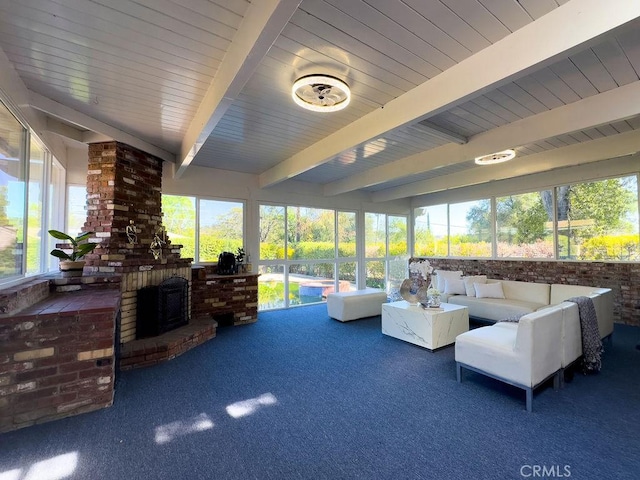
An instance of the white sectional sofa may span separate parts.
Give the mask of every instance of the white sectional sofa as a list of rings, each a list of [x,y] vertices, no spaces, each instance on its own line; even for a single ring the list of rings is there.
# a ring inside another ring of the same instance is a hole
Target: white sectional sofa
[[[482,297],[458,294],[444,294],[442,300],[448,303],[466,306],[472,319],[488,322],[493,322],[517,315],[527,314],[533,312],[559,304],[571,297],[584,296],[592,298],[596,311],[600,335],[603,339],[612,335],[613,331],[613,297],[610,289],[584,286],[539,283],[493,279],[482,279],[481,276],[467,277],[466,292],[470,294],[469,284],[476,278],[482,284],[501,283],[503,298],[498,298],[500,293]],[[491,289],[495,292],[495,286],[481,289],[486,290]]]

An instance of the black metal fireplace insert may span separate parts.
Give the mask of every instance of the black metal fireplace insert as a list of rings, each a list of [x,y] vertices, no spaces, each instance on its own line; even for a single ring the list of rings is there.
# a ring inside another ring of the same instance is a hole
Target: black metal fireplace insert
[[[188,281],[181,277],[172,277],[155,286],[145,287],[137,291],[136,338],[141,339],[156,336],[185,325],[189,323],[188,312]]]

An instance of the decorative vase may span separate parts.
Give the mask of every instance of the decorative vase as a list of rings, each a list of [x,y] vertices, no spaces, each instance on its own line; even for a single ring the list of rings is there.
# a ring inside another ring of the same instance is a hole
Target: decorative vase
[[[63,277],[79,277],[83,275],[83,269],[86,263],[84,260],[80,261],[70,261],[59,261],[59,268],[61,272]]]
[[[427,298],[427,290],[426,286],[420,286],[411,278],[406,278],[402,283],[400,287],[400,295],[404,300],[413,305],[417,305],[426,302]]]

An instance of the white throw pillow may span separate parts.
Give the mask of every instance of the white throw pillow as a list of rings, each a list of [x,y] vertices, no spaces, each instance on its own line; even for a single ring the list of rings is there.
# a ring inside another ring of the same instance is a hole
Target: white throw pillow
[[[501,282],[497,282],[493,283],[474,283],[474,286],[477,298],[505,298]]]
[[[477,275],[475,276],[471,276],[463,277],[464,285],[465,285],[466,295],[470,297],[476,297],[475,292],[474,283],[479,283],[484,284],[487,280],[487,275]]]
[[[453,271],[439,270],[435,270],[434,273],[436,274],[437,282],[436,288],[441,292],[445,292],[445,283],[447,279],[454,280],[462,278],[462,271]]]
[[[444,294],[454,294],[465,295],[466,293],[464,282],[462,279],[445,279],[445,285]]]

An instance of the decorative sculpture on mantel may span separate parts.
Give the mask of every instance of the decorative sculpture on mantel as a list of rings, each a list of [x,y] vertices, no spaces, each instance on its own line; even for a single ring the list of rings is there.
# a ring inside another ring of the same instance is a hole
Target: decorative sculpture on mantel
[[[137,228],[134,222],[135,221],[130,219],[129,224],[126,228],[126,233],[128,241],[128,243],[132,244],[136,244],[138,243],[137,236]]]
[[[155,229],[153,240],[150,246],[150,250],[153,255],[155,260],[162,259],[162,245],[166,244],[165,237],[165,231],[163,226],[160,226]]]

